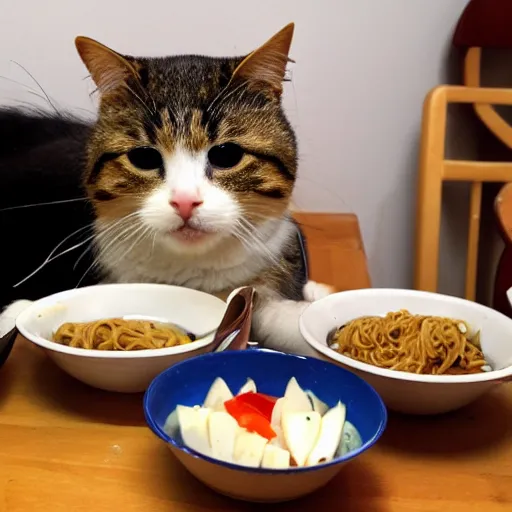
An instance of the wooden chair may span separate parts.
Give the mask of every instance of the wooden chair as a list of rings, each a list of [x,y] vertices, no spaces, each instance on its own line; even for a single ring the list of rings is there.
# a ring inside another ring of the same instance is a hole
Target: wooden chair
[[[451,160],[445,159],[445,143],[448,105],[455,103],[472,104],[477,116],[502,143],[512,150],[512,127],[496,111],[492,105],[512,105],[512,89],[494,88],[482,88],[480,75],[482,48],[512,48],[512,2],[508,0],[471,0],[460,19],[454,37],[454,46],[465,50],[464,69],[464,86],[438,86],[428,94],[424,103],[417,198],[415,271],[414,285],[417,290],[436,291],[438,284],[438,274],[442,187],[445,181],[460,181],[471,182],[468,241],[465,286],[465,298],[475,301],[482,190],[482,184],[486,182],[512,182],[512,163]]]
[[[512,318],[512,308],[509,302],[507,295],[508,290],[512,288],[512,183],[508,183],[501,188],[495,199],[494,205],[495,215],[497,219],[503,241],[505,246],[498,263],[494,286],[492,307],[498,311]]]
[[[339,291],[352,289],[367,288],[371,286],[364,247],[357,217],[353,214],[319,213],[293,211],[293,217],[300,226],[305,239],[309,278],[318,282],[329,284]]]

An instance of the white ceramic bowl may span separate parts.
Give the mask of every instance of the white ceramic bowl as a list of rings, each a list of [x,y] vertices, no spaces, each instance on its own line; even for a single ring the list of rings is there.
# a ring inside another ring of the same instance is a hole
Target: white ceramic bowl
[[[390,410],[411,414],[436,414],[455,410],[472,402],[497,384],[512,379],[512,320],[497,311],[479,304],[459,298],[421,291],[394,289],[364,289],[333,294],[313,303],[305,310],[300,319],[300,330],[305,339],[317,352],[319,356],[337,363],[359,375],[375,388]],[[344,356],[329,348],[327,344],[327,335],[334,327],[338,327],[355,318],[367,315],[381,315],[401,309],[407,309],[414,314],[436,315],[457,318],[466,321],[473,330],[480,330],[482,349],[487,361],[495,371],[469,375],[421,375],[379,368]]]
[[[213,335],[189,344],[169,348],[132,351],[103,351],[73,348],[50,341],[53,332],[64,322],[85,322],[99,319],[134,315],[143,318],[173,322],[194,333],[203,333],[214,329],[220,324],[227,307],[227,303],[212,295],[187,288],[158,284],[106,284],[64,291],[39,300],[33,303],[17,317],[16,326],[25,338],[43,348],[51,359],[66,372],[81,381],[94,387],[110,391],[125,392],[143,392],[156,375],[177,362],[208,351],[213,340]]]

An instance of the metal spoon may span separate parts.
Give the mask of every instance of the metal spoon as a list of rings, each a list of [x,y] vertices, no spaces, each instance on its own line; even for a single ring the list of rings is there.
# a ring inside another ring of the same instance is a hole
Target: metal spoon
[[[240,329],[236,329],[223,340],[215,350],[214,352],[219,352],[223,351],[227,348],[240,332]]]
[[[169,323],[163,325],[174,326],[178,329],[185,333],[191,340],[192,341],[196,341],[207,337],[213,334],[217,331],[217,328],[211,330],[201,334],[195,334],[185,330],[184,328],[176,324]]]
[[[196,341],[204,338],[213,334],[217,331],[218,327],[216,327],[206,332],[200,334],[192,333],[182,326],[173,322],[168,321],[154,318],[144,318],[140,316],[136,315],[126,315],[122,317],[125,320],[129,320],[150,321],[155,324],[160,325],[166,327],[172,327],[182,332],[192,340],[190,341]]]

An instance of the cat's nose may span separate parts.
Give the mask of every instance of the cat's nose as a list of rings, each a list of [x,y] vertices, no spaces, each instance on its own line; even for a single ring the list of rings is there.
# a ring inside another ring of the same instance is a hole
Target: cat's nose
[[[192,217],[193,211],[204,203],[201,197],[198,193],[190,192],[184,192],[177,191],[172,194],[170,204],[176,211],[184,221],[188,221]]]

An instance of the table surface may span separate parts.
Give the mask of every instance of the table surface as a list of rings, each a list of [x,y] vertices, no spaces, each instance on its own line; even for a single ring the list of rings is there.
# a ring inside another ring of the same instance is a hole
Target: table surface
[[[108,512],[127,511],[175,512],[186,511],[257,511],[257,505],[236,502],[215,494],[188,474],[172,456],[167,448],[145,426],[141,405],[142,395],[120,395],[92,389],[64,374],[35,346],[19,336],[10,358],[0,372],[0,512],[69,512],[72,505],[80,511]],[[512,386],[508,384],[496,389],[474,404],[455,413],[436,418],[417,418],[390,414],[388,429],[374,448],[344,467],[338,476],[320,491],[299,501],[265,508],[282,511],[335,510],[343,503],[343,512],[510,512],[512,508]]]

